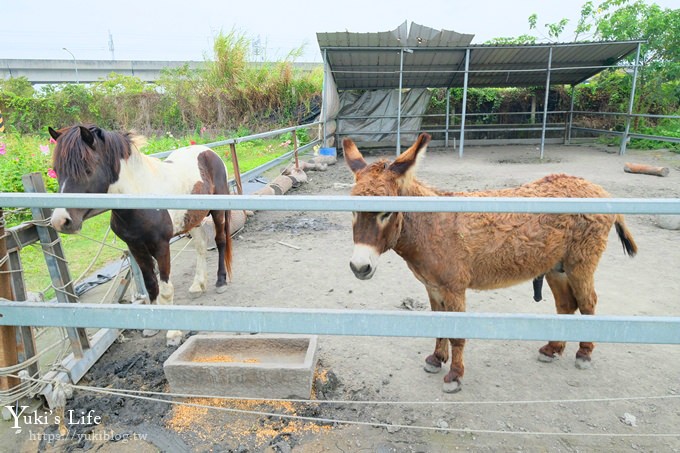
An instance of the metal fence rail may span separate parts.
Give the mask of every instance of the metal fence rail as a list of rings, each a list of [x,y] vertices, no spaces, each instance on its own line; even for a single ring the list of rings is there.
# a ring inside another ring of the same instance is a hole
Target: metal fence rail
[[[680,317],[633,317],[447,313],[427,313],[384,311],[266,309],[193,306],[58,305],[54,304],[0,301],[0,325],[27,325],[162,329],[350,335],[537,340],[554,339],[614,342],[680,344]],[[193,209],[235,209],[333,211],[489,212],[564,213],[680,214],[680,198],[656,199],[589,199],[426,197],[277,196],[133,196],[101,194],[36,194],[0,193],[0,206],[120,208]]]
[[[238,332],[309,334],[360,336],[374,336],[536,340],[548,340],[558,338],[567,341],[584,340],[602,342],[670,344],[680,344],[680,317],[620,316],[584,316],[471,313],[387,311],[367,310],[296,309],[200,306],[103,305],[95,304],[62,305],[31,302],[0,302],[0,325],[66,326],[137,329],[169,329]]]
[[[0,193],[0,205],[8,207],[41,207],[124,209],[173,209],[274,210],[396,212],[487,212],[558,213],[647,214],[680,214],[680,198],[643,199],[637,198],[521,198],[499,197],[376,197],[336,196],[293,196],[289,197],[248,195],[180,195],[165,196],[153,195],[69,194],[64,193],[56,194]]]

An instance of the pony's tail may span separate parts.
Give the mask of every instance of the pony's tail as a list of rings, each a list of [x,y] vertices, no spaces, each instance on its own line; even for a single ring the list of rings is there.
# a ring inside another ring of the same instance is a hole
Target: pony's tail
[[[623,246],[625,253],[631,257],[635,256],[638,250],[637,246],[630,232],[627,228],[624,219],[623,215],[617,213],[615,223],[616,231]]]
[[[232,279],[232,240],[230,232],[231,211],[227,210],[224,213],[225,222],[224,220],[225,239],[226,239],[224,258],[226,270],[228,275],[229,281],[233,280]]]

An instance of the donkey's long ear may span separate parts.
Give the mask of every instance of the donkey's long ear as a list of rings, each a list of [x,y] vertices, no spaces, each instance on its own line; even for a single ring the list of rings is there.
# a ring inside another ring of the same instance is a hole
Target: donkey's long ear
[[[367,166],[365,160],[353,141],[349,138],[345,138],[343,141],[343,147],[344,157],[347,164],[351,171],[356,174],[359,171]]]
[[[61,135],[62,134],[50,127],[48,127],[48,131],[51,137],[55,140],[57,140]]]
[[[404,180],[408,180],[414,177],[418,162],[424,157],[427,146],[431,139],[430,135],[426,133],[421,133],[414,144],[407,150],[398,157],[395,161],[390,164],[389,169],[395,173]]]
[[[92,133],[88,128],[83,126],[79,126],[81,138],[90,148],[93,148],[95,139],[93,134]]]

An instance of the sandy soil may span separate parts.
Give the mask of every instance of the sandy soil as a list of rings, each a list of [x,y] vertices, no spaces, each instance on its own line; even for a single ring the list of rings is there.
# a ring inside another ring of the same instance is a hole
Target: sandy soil
[[[466,371],[462,392],[453,395],[441,393],[442,374],[432,375],[423,372],[423,360],[433,349],[435,340],[324,336],[319,339],[320,374],[315,392],[319,399],[402,402],[398,404],[307,404],[285,409],[262,406],[268,409],[332,419],[358,421],[366,425],[284,423],[272,417],[242,416],[215,411],[177,413],[164,403],[149,403],[125,398],[109,399],[78,392],[67,407],[105,412],[105,426],[119,433],[147,432],[147,441],[87,443],[71,441],[23,445],[26,451],[40,450],[145,451],[241,451],[349,452],[548,451],[680,451],[680,354],[676,345],[597,344],[589,371],[574,368],[575,344],[569,343],[563,359],[549,365],[536,360],[540,342],[470,340],[466,347]],[[430,310],[425,290],[393,251],[384,255],[372,281],[358,281],[347,266],[352,248],[350,213],[315,212],[257,212],[234,241],[234,280],[226,294],[218,295],[213,291],[194,301],[187,297],[195,258],[189,250],[172,265],[177,304],[347,309]],[[450,150],[430,150],[419,171],[420,180],[447,190],[474,190],[515,186],[557,171],[582,176],[605,187],[615,197],[680,197],[680,155],[659,151],[631,151],[623,158],[612,148],[550,146],[542,163],[534,146],[468,148],[462,161]],[[600,315],[680,315],[679,232],[660,229],[653,215],[627,216],[627,223],[640,249],[636,259],[625,257],[614,232],[596,275]],[[87,377],[85,383],[131,388],[166,389],[161,364],[171,350],[164,347],[162,337],[144,338],[137,332],[126,332],[127,342],[115,344]],[[552,296],[546,286],[543,302],[533,302],[530,282],[507,289],[468,293],[469,312],[554,313]],[[309,172],[309,183],[289,194],[347,195],[352,177],[342,161],[324,173]],[[623,173],[623,164],[628,161],[669,166],[672,172],[667,178]],[[568,402],[574,399],[606,399],[598,402]],[[297,246],[298,250],[278,244],[278,240]],[[380,423],[407,426],[380,427]],[[629,397],[656,397],[660,398],[622,399]],[[535,401],[511,404],[507,401]]]

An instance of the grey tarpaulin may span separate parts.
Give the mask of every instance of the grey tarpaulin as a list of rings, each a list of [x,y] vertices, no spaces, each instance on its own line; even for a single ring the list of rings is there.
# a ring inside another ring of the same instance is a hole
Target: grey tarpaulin
[[[396,143],[396,135],[384,132],[397,130],[398,91],[387,89],[358,92],[354,91],[346,91],[340,92],[340,110],[337,117],[338,126],[337,130],[342,134],[351,131],[349,136],[356,142],[367,143],[373,142],[390,143]],[[430,95],[426,89],[413,89],[402,92],[402,131],[419,131],[422,123],[422,117],[427,107]],[[402,144],[411,144],[417,137],[417,132],[409,133],[401,132],[401,138]]]

